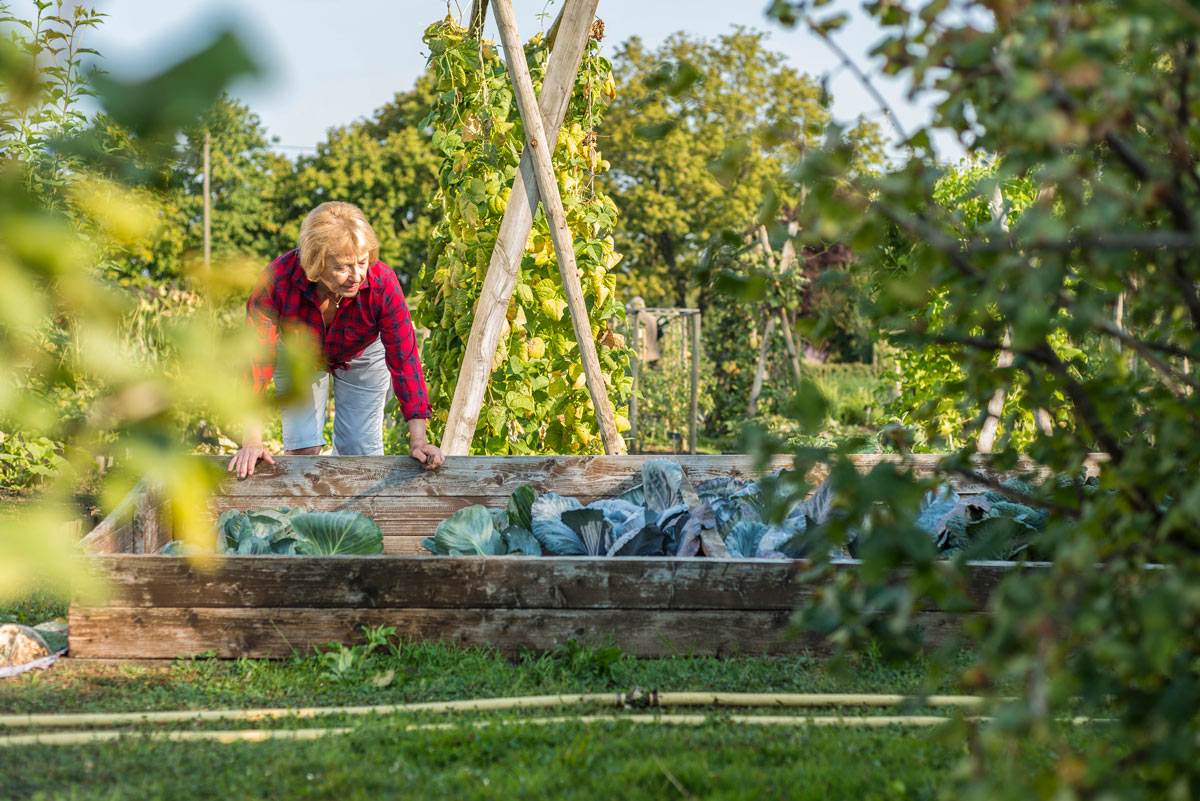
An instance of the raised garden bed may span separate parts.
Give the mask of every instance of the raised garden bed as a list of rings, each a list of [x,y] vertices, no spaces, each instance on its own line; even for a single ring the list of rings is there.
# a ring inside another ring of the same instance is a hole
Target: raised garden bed
[[[807,566],[804,561],[728,559],[708,554],[697,558],[439,557],[425,555],[419,543],[453,512],[472,503],[502,509],[515,486],[525,483],[587,502],[621,492],[639,483],[643,456],[449,457],[441,469],[430,474],[405,457],[278,457],[276,466],[263,465],[249,481],[228,480],[211,502],[214,518],[226,510],[298,505],[317,510],[355,510],[372,516],[384,532],[383,556],[219,556],[205,564],[153,553],[171,538],[169,509],[158,501],[149,481],[139,485],[123,505],[81,542],[89,570],[109,582],[113,590],[105,606],[70,605],[70,656],[77,658],[169,658],[206,653],[224,657],[284,657],[330,641],[355,642],[363,626],[394,625],[400,636],[493,646],[505,652],[548,649],[567,640],[614,641],[627,653],[646,656],[820,652],[826,649],[817,636],[784,637],[792,611],[812,588],[799,578]],[[752,479],[761,475],[746,456],[675,456],[693,483],[724,476]],[[980,609],[1009,563],[975,565],[972,599]],[[935,643],[959,626],[958,616],[930,610],[919,619]],[[905,458],[918,473],[930,471],[938,456]],[[860,456],[856,463],[865,471],[889,456]],[[790,465],[790,458],[779,457],[768,469]],[[973,489],[960,481],[959,492]]]

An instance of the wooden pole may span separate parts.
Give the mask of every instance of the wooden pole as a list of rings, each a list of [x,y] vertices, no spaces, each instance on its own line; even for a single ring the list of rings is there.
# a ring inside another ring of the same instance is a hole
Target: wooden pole
[[[991,453],[994,446],[1006,396],[1006,390],[1002,387],[995,391],[987,406],[987,416],[981,429],[977,444],[977,452],[983,454]],[[999,183],[994,188],[989,203],[990,212],[1002,231],[1006,233],[1010,230],[1007,213]],[[1005,369],[1011,366],[1014,360],[1014,354],[1008,348],[1011,342],[1010,331],[1006,329],[1003,340],[1004,349],[1000,353],[997,360],[997,369]],[[1049,436],[1053,434],[1053,424],[1046,409],[1039,408],[1034,410],[1035,423],[1043,434]]]
[[[564,3],[546,35],[546,44],[552,53],[556,43],[559,30],[563,20],[566,7]],[[591,31],[591,17],[589,17],[588,31]],[[594,17],[594,8],[592,14]]]
[[[638,441],[639,427],[639,413],[637,396],[642,362],[640,338],[640,321],[639,312],[635,309],[633,317],[630,340],[633,350],[631,365],[632,371],[632,384],[630,400],[630,438],[631,452],[641,452]],[[627,312],[627,321],[630,319]]]
[[[480,37],[486,18],[486,13],[488,4],[488,0],[473,0],[472,6],[468,23],[468,30],[467,39]]]
[[[527,150],[532,152],[535,177],[543,208],[547,217],[569,310],[579,349],[586,381],[598,422],[605,453],[613,456],[625,452],[624,444],[616,428],[615,417],[603,378],[575,260],[573,239],[567,223],[551,159],[556,139],[548,139],[534,92],[523,47],[519,37],[510,0],[495,0],[492,5],[505,53],[511,79],[515,88],[518,108],[525,127]]]
[[[797,390],[802,380],[802,375],[797,348],[791,327],[791,322],[785,310],[781,308],[779,311],[780,321],[786,349],[789,355],[790,362]],[[776,271],[776,264],[769,240],[768,233],[765,225],[760,224],[758,231],[761,245],[767,260],[768,266],[772,271]],[[787,246],[791,244],[790,240],[785,247],[784,253],[779,264],[780,271],[786,266],[787,252]],[[794,247],[792,253],[794,258]]]
[[[207,130],[204,135],[203,156],[203,262],[206,270],[210,267],[211,255],[211,235],[210,180],[210,134]]]
[[[533,171],[533,158],[529,148],[523,152],[480,295],[449,412],[441,449],[446,455],[467,455],[474,436],[492,365],[520,268],[539,195]],[[562,13],[565,17],[556,46],[551,54],[539,102],[546,135],[556,141],[583,54],[598,0],[566,0]]]
[[[757,402],[760,395],[764,379],[770,338],[775,321],[775,317],[764,313],[765,323],[749,400],[747,408],[747,418],[753,418],[757,410]]]
[[[694,455],[697,451],[698,405],[699,373],[699,362],[701,343],[701,313],[697,310],[692,316],[692,346],[690,410],[689,431],[689,452]]]

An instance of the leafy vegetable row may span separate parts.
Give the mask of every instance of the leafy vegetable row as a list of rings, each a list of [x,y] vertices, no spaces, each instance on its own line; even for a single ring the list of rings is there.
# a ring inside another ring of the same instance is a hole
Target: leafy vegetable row
[[[217,552],[233,555],[366,555],[381,554],[383,550],[382,532],[371,518],[361,513],[348,511],[311,512],[302,507],[277,507],[246,512],[226,511],[218,520]],[[198,550],[194,545],[174,540],[163,547],[162,553],[184,555]]]
[[[577,499],[550,493],[540,495],[528,484],[516,489],[504,510],[490,510],[480,505],[463,508],[438,525],[435,535],[422,541],[425,549],[436,555],[696,556],[702,530],[716,530],[733,558],[801,558],[829,545],[815,530],[841,511],[836,508],[833,483],[827,479],[806,499],[793,501],[780,510],[772,500],[785,497],[778,472],[755,482],[722,477],[692,487],[679,464],[663,458],[643,462],[641,484],[613,498],[581,504]],[[969,550],[975,558],[1012,559],[1025,552],[1045,526],[1046,512],[1012,500],[1012,496],[1030,496],[1033,488],[1018,479],[1003,483],[1007,492],[992,491],[982,495],[962,496],[946,487],[926,495],[915,518],[916,526],[927,533],[944,557]],[[833,548],[833,557],[855,557],[870,528],[864,523],[847,526],[847,541]]]

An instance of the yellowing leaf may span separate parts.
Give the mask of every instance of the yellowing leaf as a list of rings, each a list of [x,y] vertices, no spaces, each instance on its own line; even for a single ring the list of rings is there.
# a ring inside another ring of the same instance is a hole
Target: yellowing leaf
[[[540,337],[532,337],[525,344],[526,355],[531,359],[540,359],[545,355],[546,347],[545,341]]]
[[[540,306],[544,314],[556,321],[561,320],[568,304],[563,300],[558,298],[548,298],[540,302]]]
[[[463,142],[471,142],[478,138],[482,131],[482,125],[480,119],[472,113],[467,115],[463,122],[462,135]]]

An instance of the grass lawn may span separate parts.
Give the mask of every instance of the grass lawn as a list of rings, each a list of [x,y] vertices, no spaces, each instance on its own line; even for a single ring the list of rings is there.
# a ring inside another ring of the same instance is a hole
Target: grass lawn
[[[114,743],[72,746],[28,746],[0,749],[2,798],[339,798],[609,798],[632,797],[925,799],[936,797],[939,785],[964,753],[961,727],[860,729],[759,727],[730,722],[730,710],[708,710],[709,721],[697,727],[605,722],[475,727],[470,723],[585,713],[625,714],[620,710],[571,708],[491,713],[420,714],[265,721],[172,724],[156,730],[351,726],[355,732],[317,740],[222,744],[207,742],[173,743],[128,738]],[[639,661],[610,648],[570,644],[552,653],[506,658],[489,651],[428,644],[392,644],[369,653],[363,647],[277,661],[193,659],[152,666],[66,664],[0,682],[0,713],[377,704],[552,693],[603,692],[633,689],[781,692],[889,692],[954,691],[917,663],[895,667],[864,659],[833,674],[822,661],[808,658],[676,658]],[[1019,756],[1021,770],[1050,769],[1054,755],[1033,752]],[[462,724],[444,731],[403,731],[405,723],[452,722]],[[897,714],[897,710],[818,710],[811,714]],[[707,710],[677,709],[663,715],[703,712]]]

